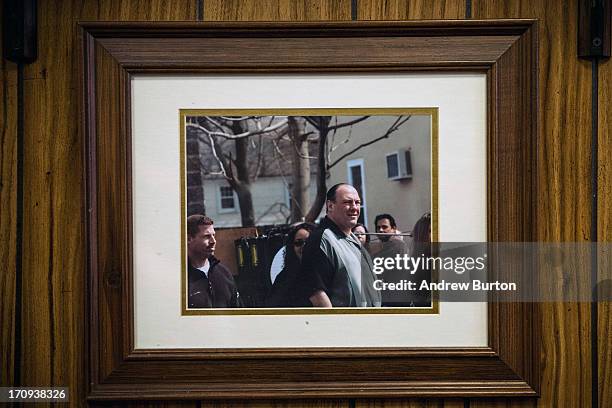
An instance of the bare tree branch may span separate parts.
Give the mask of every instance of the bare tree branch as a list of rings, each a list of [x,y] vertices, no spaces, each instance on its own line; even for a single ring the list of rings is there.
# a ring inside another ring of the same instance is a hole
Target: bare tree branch
[[[276,116],[271,116],[267,126],[265,127],[269,127],[272,126],[273,121],[275,120]]]
[[[318,116],[318,124],[316,127],[319,132],[319,142],[317,155],[319,159],[317,163],[316,196],[314,201],[311,205],[305,217],[306,221],[310,222],[314,222],[320,213],[325,203],[325,195],[327,190],[326,181],[327,172],[326,163],[326,158],[327,140],[329,132],[328,127],[331,120],[330,116]]]
[[[285,203],[281,203],[277,202],[272,204],[258,217],[258,218],[255,222],[256,225],[260,223],[266,215],[267,216],[276,207],[278,207],[278,212],[280,212],[283,216],[283,217],[287,218],[284,211],[282,210],[286,210],[288,209]]]
[[[300,159],[317,159],[317,157],[315,156],[305,155],[299,152],[296,146],[294,144],[294,149],[297,155]]]
[[[288,121],[282,121],[278,123],[269,127],[256,131],[250,131],[244,132],[240,134],[233,134],[222,132],[217,132],[206,129],[205,127],[198,124],[192,123],[187,123],[186,126],[190,127],[195,128],[205,133],[210,136],[220,137],[225,139],[234,140],[245,138],[262,134],[268,133],[276,130],[286,125]],[[206,120],[211,122],[216,126],[220,127],[222,126],[210,118],[206,116]]]
[[[277,142],[274,140],[272,140],[272,142],[276,152],[278,153],[283,160],[287,160],[282,152],[278,146]]]
[[[319,123],[318,123],[310,116],[303,116],[303,119],[304,117],[306,121],[316,128],[319,129]]]
[[[335,143],[335,138],[337,133],[337,129],[334,129],[331,135],[331,139],[330,141],[328,137],[329,142],[328,145],[332,146],[332,149],[328,149],[327,151],[326,158],[326,163],[329,163],[331,159],[331,152]],[[337,116],[333,118],[337,126],[338,121],[338,118]]]
[[[212,136],[208,135],[210,141],[211,151],[213,156],[218,163],[219,166],[221,170],[221,174],[227,179],[229,179],[223,160],[218,155],[215,142]]]
[[[353,125],[369,118],[371,116],[363,116],[359,118],[351,121],[339,124],[340,125],[329,126],[328,130],[334,130],[339,129],[344,127]]]
[[[401,125],[402,125],[410,119],[412,115],[408,115],[405,119],[402,120],[403,116],[398,117],[396,120],[383,135],[368,142],[361,144],[350,151],[344,154],[334,161],[334,162],[327,165],[327,171],[333,167],[347,157],[364,147],[366,147],[378,141],[388,137],[394,132],[398,130]]]
[[[221,119],[232,122],[235,121],[241,121],[251,119],[258,118],[258,116],[251,116],[233,117],[219,116]]]
[[[283,160],[287,160],[282,152],[278,146],[275,140],[272,140],[274,148],[273,152],[273,156],[276,164],[277,164],[282,181],[286,189],[289,190],[289,184],[284,173],[278,157],[275,155],[278,154]],[[298,207],[302,212],[302,209],[300,205],[294,197],[290,197],[290,202]]]
[[[301,141],[307,140],[309,136],[316,135],[317,135],[317,137],[312,139],[309,139],[309,141],[318,141],[318,136],[316,132],[312,131],[308,132],[306,132],[301,135]],[[282,140],[288,141],[291,139],[288,137],[284,137],[287,136],[287,132],[285,132],[281,134],[276,133],[282,138]]]
[[[224,133],[226,133],[227,128],[228,127],[224,126],[216,121],[211,117],[204,117],[200,118],[203,119],[206,123],[211,124],[221,132]]]
[[[334,145],[333,142],[334,139],[332,138],[331,148],[328,151],[328,163],[331,159],[331,153],[338,149],[338,148],[344,144],[348,143],[350,141],[352,134],[352,125],[349,129],[349,132],[345,140],[344,140],[337,145]]]
[[[254,175],[253,180],[257,180],[258,177],[260,173],[263,160],[263,135],[259,135],[258,137],[259,145],[258,156],[255,174]]]

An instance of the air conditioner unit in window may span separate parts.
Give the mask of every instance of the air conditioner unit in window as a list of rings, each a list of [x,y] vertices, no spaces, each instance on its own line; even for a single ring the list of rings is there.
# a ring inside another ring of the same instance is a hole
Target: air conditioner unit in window
[[[397,152],[391,153],[386,156],[387,170],[387,175],[388,179],[393,180],[404,180],[412,178],[411,153],[410,149],[404,149]]]

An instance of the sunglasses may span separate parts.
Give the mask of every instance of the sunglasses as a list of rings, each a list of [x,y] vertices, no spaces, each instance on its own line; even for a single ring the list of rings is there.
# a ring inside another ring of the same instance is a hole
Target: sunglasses
[[[306,240],[300,239],[293,241],[293,245],[296,247],[301,247],[305,245],[306,244]]]

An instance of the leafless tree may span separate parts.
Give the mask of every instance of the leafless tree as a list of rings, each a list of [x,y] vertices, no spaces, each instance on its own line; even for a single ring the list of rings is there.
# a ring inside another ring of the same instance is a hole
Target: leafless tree
[[[319,146],[317,176],[317,190],[315,200],[312,205],[306,216],[306,221],[312,222],[315,221],[321,212],[325,203],[327,188],[327,179],[329,171],[342,160],[361,149],[388,137],[399,129],[403,124],[409,120],[411,116],[398,116],[388,129],[379,136],[357,146],[341,156],[332,162],[330,162],[330,153],[337,149],[338,145],[333,144],[329,145],[328,140],[330,134],[334,135],[339,128],[352,127],[366,120],[371,116],[362,116],[343,123],[337,123],[331,124],[332,116],[320,116],[318,117],[306,117],[307,121],[316,128],[319,134]],[[348,138],[340,143],[343,144],[348,143]]]
[[[337,116],[290,116],[286,117],[264,116],[220,117],[201,116],[192,119],[187,125],[199,132],[200,140],[210,148],[213,163],[204,163],[210,174],[224,177],[237,194],[243,226],[254,226],[255,218],[251,188],[253,181],[257,179],[261,169],[271,157],[276,159],[276,164],[281,167],[280,162],[291,162],[292,172],[289,178],[291,182],[291,223],[304,220],[311,222],[316,220],[324,206],[329,171],[345,158],[361,149],[388,137],[409,120],[411,116],[398,116],[390,126],[378,136],[353,148],[332,161],[331,154],[342,145],[349,143],[352,128],[371,116],[363,116],[340,122]],[[313,203],[309,203],[309,192],[311,181],[311,163],[316,160],[316,194]],[[348,136],[336,145],[335,139],[338,129],[349,128]],[[280,143],[290,144],[292,154],[286,155],[286,150],[279,147]],[[290,185],[285,174],[281,173],[286,185]],[[316,152],[310,152],[313,144],[317,145]],[[265,146],[272,146],[272,150],[267,151]]]
[[[262,152],[264,144],[261,138],[266,135],[272,135],[280,136],[287,131],[287,119],[278,120],[274,117],[251,116],[239,117],[224,117],[200,116],[187,123],[187,126],[197,129],[200,133],[204,144],[208,145],[219,171],[210,173],[223,176],[236,193],[240,210],[242,226],[255,226],[255,216],[251,188],[251,184],[258,177],[264,158]],[[249,155],[249,148],[254,147],[259,150],[254,163],[251,159],[253,155]],[[252,142],[254,138],[259,138],[258,143]],[[228,148],[228,143],[233,144],[232,148]]]

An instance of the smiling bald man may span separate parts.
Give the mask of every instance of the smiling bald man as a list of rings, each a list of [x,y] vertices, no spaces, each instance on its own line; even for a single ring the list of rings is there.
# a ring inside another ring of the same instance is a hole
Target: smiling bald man
[[[351,231],[358,221],[361,201],[357,190],[349,184],[341,183],[330,188],[326,197],[326,216],[309,238],[304,249],[300,286],[304,296],[314,307],[377,307],[381,305],[380,294],[373,286],[375,278],[371,258],[358,239]]]

